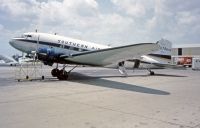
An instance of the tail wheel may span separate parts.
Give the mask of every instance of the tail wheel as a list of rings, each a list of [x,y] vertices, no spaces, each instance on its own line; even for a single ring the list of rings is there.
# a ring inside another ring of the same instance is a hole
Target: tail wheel
[[[56,68],[52,70],[51,73],[53,77],[57,77],[59,74],[60,70]]]
[[[156,74],[152,71],[151,70],[150,75],[154,75]]]

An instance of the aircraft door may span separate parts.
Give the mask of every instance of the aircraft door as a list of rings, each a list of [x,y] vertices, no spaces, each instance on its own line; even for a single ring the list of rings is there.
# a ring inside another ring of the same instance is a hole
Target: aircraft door
[[[40,35],[38,33],[37,37],[36,50],[34,51],[38,52],[39,48],[39,43]]]

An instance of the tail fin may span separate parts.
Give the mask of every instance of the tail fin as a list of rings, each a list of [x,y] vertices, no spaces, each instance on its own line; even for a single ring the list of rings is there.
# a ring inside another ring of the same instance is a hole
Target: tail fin
[[[159,50],[154,53],[154,54],[167,55],[171,56],[172,50],[172,43],[168,40],[164,39],[160,39],[162,40],[157,41],[157,43],[159,46]]]

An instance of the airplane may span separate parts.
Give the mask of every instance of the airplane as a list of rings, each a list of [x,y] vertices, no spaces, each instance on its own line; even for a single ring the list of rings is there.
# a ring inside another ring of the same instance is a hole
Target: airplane
[[[124,75],[128,75],[127,74],[124,67],[124,61],[133,58],[138,58],[143,55],[151,53],[158,50],[159,46],[155,43],[141,43],[122,46],[116,47],[112,47],[85,41],[62,36],[56,34],[52,34],[35,32],[26,32],[20,37],[16,37],[12,38],[9,42],[10,45],[15,48],[30,55],[36,55],[38,59],[46,65],[52,66],[55,62],[57,64],[56,68],[52,69],[51,73],[53,77],[57,77],[60,80],[67,80],[70,73],[73,70],[79,65],[86,65],[93,66],[106,67],[114,63],[118,65],[119,72]],[[76,65],[71,70],[67,71],[65,70],[66,64],[72,64]],[[58,64],[63,64],[63,69],[59,70],[58,68]]]
[[[0,55],[0,66],[17,66],[18,64],[18,62],[12,58],[4,55]]]

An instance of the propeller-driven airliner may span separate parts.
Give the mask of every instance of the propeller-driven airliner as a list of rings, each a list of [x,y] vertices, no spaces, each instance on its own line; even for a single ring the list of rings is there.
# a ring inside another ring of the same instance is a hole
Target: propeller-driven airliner
[[[52,66],[55,62],[57,65],[51,72],[52,76],[56,77],[60,80],[67,80],[70,73],[77,65],[84,65],[104,67],[108,67],[109,65],[116,64],[118,65],[118,68],[121,74],[127,75],[124,65],[124,61],[135,58],[139,58],[144,55],[152,53],[159,49],[158,43],[141,43],[126,45],[124,46],[112,47],[105,45],[90,42],[71,38],[62,36],[55,34],[51,34],[35,32],[28,32],[21,35],[23,36],[13,38],[9,41],[10,45],[17,49],[30,55],[32,54],[36,54],[38,59],[46,65]],[[65,68],[67,64],[71,64],[76,65],[70,70],[66,72]],[[58,70],[58,64],[63,64],[63,68]]]

